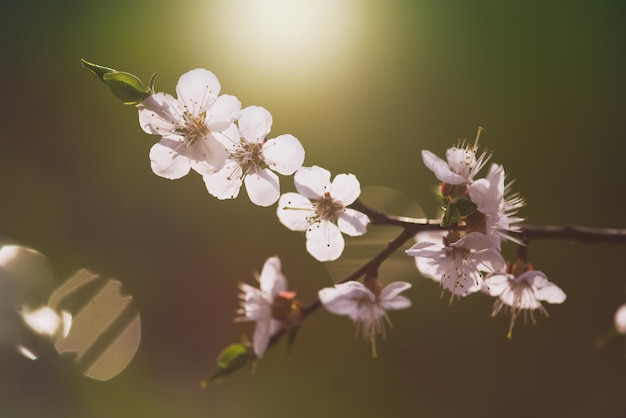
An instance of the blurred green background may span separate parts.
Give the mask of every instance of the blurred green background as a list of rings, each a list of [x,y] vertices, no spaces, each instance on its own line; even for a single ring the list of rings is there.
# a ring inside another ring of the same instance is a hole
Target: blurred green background
[[[152,174],[147,151],[159,139],[142,133],[135,108],[121,106],[102,83],[80,67],[80,57],[146,78],[158,71],[157,90],[173,93],[179,75],[200,66],[213,71],[222,82],[222,92],[236,95],[245,105],[264,105],[275,117],[271,137],[288,132],[299,138],[307,151],[305,164],[356,174],[363,186],[389,186],[406,194],[432,216],[436,214],[435,178],[421,163],[421,148],[441,154],[460,137],[474,138],[478,125],[485,127],[481,140],[529,202],[523,213],[529,223],[624,227],[624,158],[626,6],[620,1],[567,2],[306,0],[56,1],[4,2],[0,19],[2,102],[0,141],[0,235],[48,255],[60,283],[82,266],[121,280],[140,308],[143,331],[140,349],[124,373],[107,382],[89,380],[53,352],[34,362],[17,355],[9,345],[0,346],[0,417],[226,417],[557,417],[626,417],[626,348],[622,342],[594,352],[591,341],[611,326],[615,309],[626,300],[624,246],[551,241],[531,243],[530,259],[569,295],[565,305],[547,306],[551,318],[540,317],[536,326],[517,324],[512,342],[505,338],[509,317],[490,318],[492,300],[480,294],[449,305],[437,285],[415,273],[408,295],[415,306],[390,314],[394,325],[373,360],[368,344],[355,340],[350,320],[320,311],[305,322],[293,352],[287,357],[284,342],[267,353],[253,375],[242,370],[221,384],[202,390],[198,382],[209,374],[222,347],[252,332],[253,324],[232,322],[237,306],[237,282],[251,282],[267,257],[279,254],[291,288],[305,301],[314,299],[317,290],[333,282],[325,267],[306,254],[303,236],[285,229],[275,218],[275,208],[257,208],[245,197],[223,203],[209,196],[197,174],[172,182]],[[283,178],[283,188],[291,188],[291,178]]]

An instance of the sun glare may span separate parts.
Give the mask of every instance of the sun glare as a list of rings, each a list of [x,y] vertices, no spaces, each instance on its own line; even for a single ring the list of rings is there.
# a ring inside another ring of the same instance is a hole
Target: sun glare
[[[358,0],[220,0],[212,2],[210,11],[212,19],[210,30],[212,39],[219,39],[219,43],[229,57],[256,71],[262,71],[273,76],[302,79],[334,64],[341,66],[352,57],[358,44],[360,16],[360,5]]]

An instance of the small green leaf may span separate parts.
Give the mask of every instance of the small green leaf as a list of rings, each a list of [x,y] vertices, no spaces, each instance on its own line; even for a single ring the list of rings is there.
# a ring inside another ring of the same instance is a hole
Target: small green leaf
[[[462,219],[461,214],[457,206],[451,204],[447,207],[442,220],[440,226],[447,226],[453,223],[459,223]]]
[[[255,358],[254,354],[249,346],[242,343],[235,343],[226,347],[220,354],[217,361],[218,369],[214,371],[212,375],[208,378],[203,380],[200,384],[204,387],[213,382],[218,382],[222,380],[227,376],[243,367],[251,360]]]
[[[139,78],[129,73],[116,71],[116,72],[107,73],[102,76],[103,80],[109,87],[115,96],[125,104],[130,105],[135,105],[141,102],[151,94],[149,90],[145,87]]]
[[[98,65],[87,61],[81,58],[81,63],[83,67],[95,75],[101,80],[104,81],[104,75],[109,73],[116,72],[116,70],[108,67]]]
[[[464,217],[469,215],[477,210],[477,205],[470,200],[463,198],[454,198],[449,204],[457,207],[461,216]]]
[[[157,72],[153,73],[151,77],[150,77],[148,89],[151,93],[154,93],[155,91],[154,87],[156,79],[157,73],[155,73]]]
[[[457,223],[462,221],[462,218],[467,216],[471,214],[476,211],[477,205],[471,201],[467,199],[463,198],[455,198],[447,204],[446,210],[441,223],[441,226],[446,226],[453,223]]]

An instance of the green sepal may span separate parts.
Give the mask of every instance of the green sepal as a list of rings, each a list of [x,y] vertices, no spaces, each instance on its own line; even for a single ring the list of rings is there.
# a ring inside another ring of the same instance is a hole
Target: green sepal
[[[117,98],[127,105],[137,105],[151,94],[154,93],[154,85],[156,73],[150,78],[149,88],[146,88],[140,79],[136,76],[129,73],[116,70],[112,68],[103,66],[81,59],[81,63],[83,67],[96,76],[108,86]]]
[[[209,378],[205,379],[201,382],[202,388],[213,382],[218,382],[222,380],[227,376],[245,366],[251,360],[256,358],[251,348],[247,345],[243,343],[233,343],[225,348],[220,354],[217,360],[218,367]]]
[[[465,217],[471,214],[477,210],[477,205],[469,199],[461,198],[455,198],[447,204],[445,213],[442,219],[441,226],[446,226],[455,223],[461,222],[463,217]]]
[[[116,70],[108,67],[98,65],[87,61],[81,58],[81,65],[93,74],[97,76],[100,80],[104,81],[103,78],[105,74],[116,72]]]

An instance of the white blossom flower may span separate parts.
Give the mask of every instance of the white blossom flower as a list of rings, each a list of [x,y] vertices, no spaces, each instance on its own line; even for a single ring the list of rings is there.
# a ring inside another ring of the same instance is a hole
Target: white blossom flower
[[[447,161],[445,161],[433,153],[427,150],[422,150],[422,159],[427,168],[434,172],[435,175],[441,182],[453,185],[467,184],[471,184],[475,175],[482,168],[489,158],[485,151],[477,157],[477,145],[471,146],[464,141],[446,151],[446,157]]]
[[[142,128],[146,133],[162,136],[161,140],[150,149],[151,167],[155,174],[168,179],[177,179],[183,177],[192,169],[201,174],[210,174],[221,168],[229,154],[213,134],[229,127],[239,116],[241,105],[236,97],[229,95],[218,96],[221,86],[216,76],[206,69],[195,69],[181,75],[176,88],[178,99],[166,93],[155,93],[143,100],[139,107],[139,121]]]
[[[505,266],[505,262],[499,251],[494,247],[490,238],[480,232],[471,232],[454,242],[448,244],[447,239],[442,239],[437,242],[433,239],[436,235],[432,235],[428,238],[417,243],[407,250],[407,254],[416,258],[416,265],[422,275],[439,282],[443,288],[451,292],[451,301],[454,296],[460,297],[465,296],[480,290],[483,284],[483,276],[481,272],[494,272],[499,271]]]
[[[277,332],[281,325],[281,321],[273,317],[272,312],[272,307],[275,299],[278,295],[287,291],[287,281],[281,271],[281,263],[279,257],[275,256],[267,259],[264,264],[261,274],[257,278],[260,285],[259,289],[244,283],[240,284],[241,295],[241,309],[237,312],[243,315],[235,320],[244,321],[256,321],[255,329],[253,339],[253,348],[255,353],[258,358],[262,357],[268,346],[271,336]]]
[[[356,325],[356,332],[361,334],[363,338],[372,343],[373,356],[376,356],[375,338],[377,334],[382,334],[385,338],[385,328],[383,318],[391,326],[386,311],[403,309],[411,306],[411,300],[399,294],[412,286],[405,282],[394,282],[374,292],[360,282],[351,281],[322,289],[318,292],[319,298],[324,307],[331,313],[350,317]]]
[[[617,311],[615,312],[614,321],[617,332],[623,335],[626,334],[626,304],[623,304],[623,305],[619,307]]]
[[[486,178],[480,179],[473,182],[468,188],[468,193],[471,200],[478,205],[477,210],[485,215],[486,234],[491,238],[496,248],[500,249],[502,240],[509,240],[521,245],[521,241],[510,235],[511,231],[519,231],[519,226],[514,224],[524,221],[524,219],[516,216],[518,209],[525,205],[525,201],[519,194],[511,192],[512,181],[505,185],[505,175],[503,167],[497,164],[492,164]]]
[[[270,206],[278,200],[280,194],[279,179],[273,170],[283,175],[291,175],[302,166],[305,156],[305,152],[300,142],[294,136],[286,134],[269,140],[265,139],[271,130],[272,120],[271,114],[263,107],[251,106],[242,110],[238,123],[215,135],[228,150],[229,155],[222,169],[213,174],[202,176],[210,194],[220,199],[235,198],[244,182],[249,197],[252,202],[260,206]]]
[[[549,281],[543,271],[529,270],[517,275],[509,273],[507,268],[507,272],[493,274],[485,279],[485,287],[482,291],[498,298],[494,303],[492,316],[497,315],[505,306],[511,314],[511,318],[507,338],[512,338],[512,330],[516,320],[523,311],[525,323],[529,317],[534,325],[536,321],[533,311],[538,310],[547,317],[548,313],[541,302],[543,301],[554,304],[563,303],[566,299],[566,295],[559,287]]]
[[[360,185],[356,177],[351,174],[338,174],[331,183],[330,179],[331,175],[329,171],[317,166],[300,168],[295,174],[294,179],[296,188],[299,193],[284,193],[279,200],[277,214],[280,222],[288,228],[295,231],[306,231],[306,247],[309,253],[319,261],[329,261],[336,260],[342,254],[345,244],[342,232],[350,236],[357,236],[365,233],[369,219],[365,214],[346,207],[355,201],[360,194]]]

